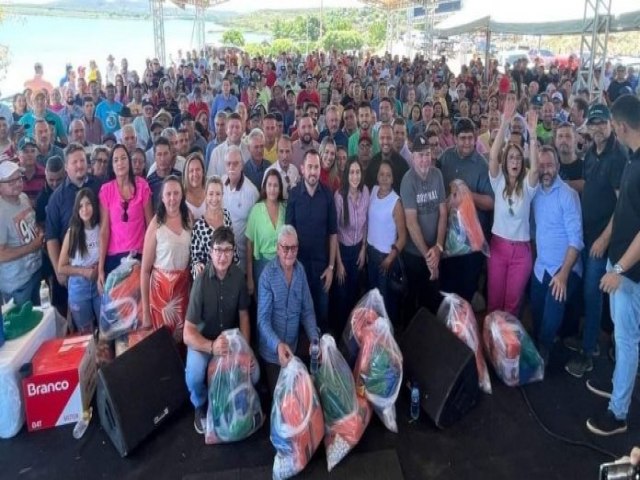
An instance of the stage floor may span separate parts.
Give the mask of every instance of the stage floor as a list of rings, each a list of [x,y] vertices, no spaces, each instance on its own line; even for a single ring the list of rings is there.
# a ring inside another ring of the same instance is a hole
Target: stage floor
[[[408,422],[408,396],[404,391],[397,403],[399,434],[387,432],[375,415],[359,446],[331,474],[327,474],[324,447],[320,447],[308,468],[300,477],[367,479],[398,477],[409,479],[558,479],[597,478],[599,464],[612,460],[605,455],[584,447],[567,444],[545,433],[526,404],[521,389],[505,386],[493,375],[493,395],[483,395],[478,405],[455,425],[444,431],[437,430],[423,412],[417,424]],[[84,438],[73,440],[72,425],[29,434],[24,428],[14,439],[0,441],[0,478],[37,479],[148,479],[269,478],[274,451],[269,441],[268,423],[253,437],[236,444],[210,446],[194,431],[192,410],[186,407],[126,459],[121,458],[100,426],[96,414]],[[601,438],[590,434],[585,427],[586,418],[597,410],[606,408],[606,401],[590,393],[585,386],[586,377],[578,380],[565,373],[562,367],[571,353],[558,344],[552,355],[546,380],[523,388],[540,420],[551,430],[576,442],[587,442],[618,455],[627,454],[633,445],[640,445],[640,389],[636,383],[628,433],[610,438]],[[375,452],[381,456],[396,453],[403,474],[365,472],[358,466]],[[605,354],[596,359],[592,377],[610,378],[613,365]]]

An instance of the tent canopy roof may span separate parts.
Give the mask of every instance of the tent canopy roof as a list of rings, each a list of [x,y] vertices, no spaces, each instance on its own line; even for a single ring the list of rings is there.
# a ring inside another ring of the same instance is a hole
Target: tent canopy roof
[[[451,36],[474,31],[488,29],[492,32],[527,35],[562,35],[582,33],[585,8],[585,0],[538,0],[528,8],[527,4],[510,0],[493,0],[489,2],[476,0],[463,3],[463,9],[436,25],[436,33],[443,36]],[[640,9],[637,0],[612,0],[610,31],[640,30]]]

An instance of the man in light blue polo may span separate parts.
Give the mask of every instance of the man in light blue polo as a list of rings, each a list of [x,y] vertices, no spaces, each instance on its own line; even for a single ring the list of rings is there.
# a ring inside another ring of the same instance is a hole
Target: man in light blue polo
[[[265,363],[265,371],[269,388],[273,393],[281,367],[285,366],[297,350],[301,323],[308,338],[313,341],[318,339],[318,331],[312,298],[304,268],[301,263],[297,261],[298,239],[295,228],[290,225],[284,225],[279,231],[277,243],[277,257],[267,264],[260,277],[258,284],[258,298],[257,319],[259,334],[259,353]]]
[[[559,162],[555,149],[550,146],[543,146],[538,155],[538,168],[541,186],[533,200],[533,204],[536,227],[536,242],[538,255],[535,262],[531,283],[531,305],[534,322],[534,336],[546,367],[555,336],[562,322],[566,306],[577,292],[581,280],[582,268],[580,253],[583,247],[583,237],[581,207],[578,194],[558,176]]]
[[[124,106],[119,102],[115,101],[115,87],[111,84],[106,85],[106,98],[96,106],[95,115],[102,123],[104,134],[114,133],[120,129],[120,125],[118,116]]]

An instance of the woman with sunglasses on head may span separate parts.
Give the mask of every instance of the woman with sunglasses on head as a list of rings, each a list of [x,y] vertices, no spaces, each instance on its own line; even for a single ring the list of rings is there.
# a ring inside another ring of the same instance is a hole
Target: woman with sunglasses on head
[[[530,135],[530,171],[526,171],[524,151],[520,145],[509,143],[503,148],[505,136],[516,113],[517,100],[514,93],[506,97],[501,125],[490,152],[489,169],[489,178],[495,197],[494,218],[490,248],[491,255],[488,261],[488,311],[502,310],[518,316],[520,306],[533,264],[532,252],[530,240],[530,206],[538,187],[536,126],[538,117],[533,110],[528,113],[527,127]]]
[[[118,144],[113,147],[107,169],[107,175],[108,181],[102,185],[99,193],[100,211],[100,256],[98,272],[98,284],[101,291],[109,273],[120,265],[120,260],[134,251],[139,258],[143,249],[145,231],[153,216],[151,197],[151,191],[145,179],[134,175],[131,157],[126,148],[122,144]]]
[[[188,272],[192,231],[191,215],[187,206],[183,185],[178,177],[170,175],[164,179],[161,191],[161,200],[146,232],[142,259],[141,278],[141,289],[143,316],[143,327],[157,329],[165,325],[178,341],[182,341],[182,333],[189,297],[190,276]]]

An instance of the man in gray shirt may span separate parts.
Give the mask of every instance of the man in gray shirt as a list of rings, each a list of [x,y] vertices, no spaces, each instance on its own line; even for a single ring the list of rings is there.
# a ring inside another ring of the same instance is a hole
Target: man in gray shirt
[[[439,292],[439,266],[445,238],[447,221],[447,211],[445,190],[441,172],[432,165],[431,153],[426,136],[421,134],[416,137],[412,158],[412,167],[404,176],[401,183],[400,194],[404,208],[407,228],[409,235],[403,254],[406,272],[409,282],[409,305],[406,318],[412,318],[418,306],[423,306],[436,314],[441,298]]]
[[[448,195],[451,182],[456,179],[463,180],[471,190],[479,220],[487,241],[490,230],[491,215],[494,205],[493,191],[489,182],[487,161],[477,151],[475,147],[476,138],[474,125],[471,119],[465,118],[460,118],[457,123],[455,129],[455,136],[456,144],[445,151],[440,158],[440,167]],[[468,254],[444,259],[441,266],[441,286],[443,291],[456,293],[470,302],[478,286],[478,281],[485,259],[484,255],[480,252],[475,252]]]

